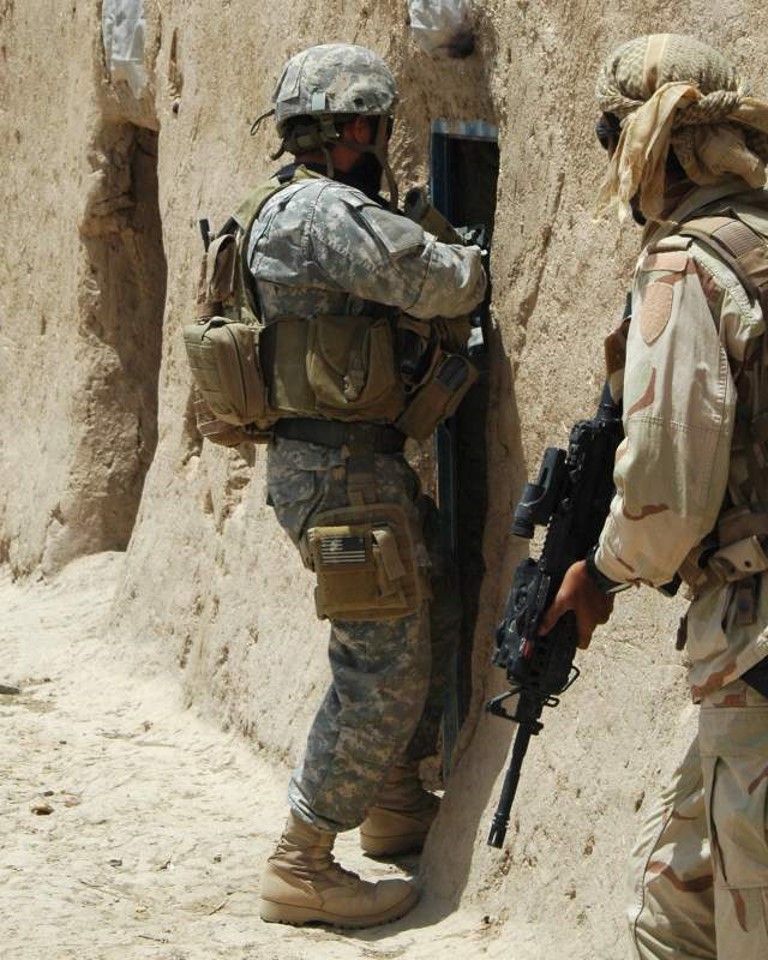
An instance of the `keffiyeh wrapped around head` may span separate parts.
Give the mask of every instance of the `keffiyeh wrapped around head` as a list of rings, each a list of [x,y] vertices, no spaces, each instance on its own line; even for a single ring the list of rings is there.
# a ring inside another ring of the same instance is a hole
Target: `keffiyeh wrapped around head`
[[[710,185],[732,176],[740,176],[752,188],[765,186],[768,157],[768,103],[753,97],[733,65],[714,48],[688,35],[658,34],[634,39],[616,48],[604,64],[597,79],[596,96],[601,111],[618,117],[622,132],[598,196],[597,211],[599,215],[616,206],[622,219],[629,210],[629,201],[637,194],[641,212],[649,219],[661,219],[665,204],[666,169],[670,146],[689,179],[698,185]]]

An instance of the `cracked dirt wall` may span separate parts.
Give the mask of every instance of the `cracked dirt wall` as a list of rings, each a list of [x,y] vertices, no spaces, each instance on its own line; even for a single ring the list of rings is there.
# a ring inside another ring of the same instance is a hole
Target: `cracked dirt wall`
[[[480,904],[489,916],[489,934],[516,944],[521,955],[606,959],[621,955],[622,870],[638,820],[691,721],[681,666],[669,640],[680,606],[648,595],[620,599],[617,615],[582,659],[583,673],[530,749],[504,852],[491,851],[484,842],[512,729],[482,714],[482,702],[503,680],[488,665],[491,636],[514,564],[524,551],[506,536],[512,504],[546,445],[565,442],[569,423],[593,410],[601,380],[601,341],[619,311],[639,236],[630,229],[592,223],[591,212],[603,158],[593,139],[592,81],[603,53],[633,34],[665,29],[697,33],[731,51],[759,90],[768,90],[768,70],[760,53],[768,16],[757,2],[739,2],[726,19],[713,1],[626,3],[619,12],[588,0],[477,3],[478,49],[468,61],[434,62],[413,46],[400,0],[295,2],[290,18],[271,4],[231,0],[213,8],[196,0],[147,2],[147,89],[139,100],[108,81],[101,53],[98,14],[80,0],[61,5],[48,0],[0,0],[0,142],[7,172],[0,181],[4,225],[0,263],[0,457],[0,559],[19,574],[56,570],[75,555],[128,546],[127,571],[115,601],[113,642],[141,645],[148,669],[176,671],[190,701],[244,732],[284,778],[300,751],[326,676],[325,627],[314,620],[310,580],[264,503],[264,449],[245,456],[201,444],[185,415],[189,387],[179,329],[188,318],[199,253],[198,215],[221,224],[238,198],[268,171],[275,141],[266,123],[255,139],[247,136],[251,121],[266,108],[282,61],[309,43],[342,40],[368,44],[389,60],[403,97],[394,142],[395,164],[402,186],[427,179],[429,121],[483,119],[500,127],[501,164],[492,265],[494,289],[488,441],[490,479],[486,567],[475,646],[475,698],[441,816],[423,860],[430,891],[445,905]]]

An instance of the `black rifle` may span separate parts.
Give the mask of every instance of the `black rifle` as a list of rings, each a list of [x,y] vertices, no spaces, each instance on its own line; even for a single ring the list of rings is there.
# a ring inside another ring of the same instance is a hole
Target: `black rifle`
[[[606,384],[595,418],[578,422],[571,430],[568,449],[547,448],[536,483],[527,483],[515,512],[512,534],[530,540],[536,525],[549,526],[539,560],[528,558],[518,565],[503,617],[497,629],[493,663],[505,669],[511,689],[487,702],[487,711],[518,723],[513,751],[487,843],[499,849],[503,844],[521,769],[530,738],[544,728],[539,719],[544,706],[557,706],[560,696],[580,674],[574,662],[578,636],[574,613],[565,613],[547,635],[537,635],[541,619],[553,601],[569,566],[585,557],[598,540],[614,494],[613,471],[616,449],[623,437],[620,404],[614,403]],[[506,710],[506,700],[517,695],[518,699],[512,712]]]

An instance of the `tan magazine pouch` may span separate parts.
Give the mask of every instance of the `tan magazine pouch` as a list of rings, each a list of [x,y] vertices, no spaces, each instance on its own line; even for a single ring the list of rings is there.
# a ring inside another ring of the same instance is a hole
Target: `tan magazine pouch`
[[[235,286],[235,277],[238,253],[235,233],[227,233],[214,239],[202,256],[197,291],[197,317],[208,318],[222,313],[225,304],[231,304]]]
[[[396,504],[373,504],[347,507],[322,512],[315,517],[315,524],[307,530],[304,548],[308,565],[317,575],[315,598],[318,617],[356,621],[370,621],[398,619],[416,612],[427,595],[423,575],[418,568],[411,525],[402,507]]]
[[[395,423],[409,437],[419,440],[426,440],[439,424],[454,413],[461,401],[478,377],[478,371],[467,357],[457,354],[441,353],[427,377],[412,395],[404,412]]]

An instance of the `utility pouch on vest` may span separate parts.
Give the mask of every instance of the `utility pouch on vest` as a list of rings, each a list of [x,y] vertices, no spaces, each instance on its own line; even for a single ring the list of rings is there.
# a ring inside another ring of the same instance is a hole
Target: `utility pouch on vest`
[[[768,513],[754,510],[747,504],[729,508],[720,515],[715,532],[687,554],[678,572],[687,585],[692,598],[699,596],[707,590],[728,583],[744,581],[768,570],[768,554],[765,547],[768,542]]]
[[[239,250],[236,232],[224,232],[210,242],[202,259],[197,294],[198,322],[185,325],[183,335],[189,364],[196,384],[204,400],[217,419],[238,426],[254,423],[266,428],[271,421],[268,413],[266,392],[258,352],[260,325],[256,322],[243,323],[243,320],[257,321],[249,309],[244,294],[238,291]],[[254,440],[269,440],[269,434],[254,432]]]
[[[326,417],[339,420],[394,421],[404,407],[404,392],[395,364],[392,332],[388,319],[348,315],[319,315],[314,317],[280,319],[265,327],[263,354],[265,366],[270,372],[270,404],[275,410],[288,414]]]
[[[403,393],[395,363],[392,333],[389,320],[354,316],[326,316],[312,317],[309,321],[307,361],[307,379],[314,393],[317,412],[338,418],[339,411],[353,417],[377,420],[393,420],[404,405]]]
[[[420,440],[427,439],[441,422],[455,412],[463,398],[478,378],[478,372],[469,359],[459,354],[443,353],[433,366],[428,377],[412,395],[405,411],[396,422],[397,427],[410,437]]]
[[[737,581],[764,571],[768,569],[768,558],[758,536],[752,536],[717,550],[709,560],[709,566],[726,582]]]
[[[266,392],[258,357],[258,327],[227,320],[223,317],[214,316],[185,326],[183,333],[189,364],[199,390],[211,410],[220,420],[237,425],[264,422],[268,419]]]
[[[370,621],[398,619],[416,612],[427,595],[423,577],[417,565],[411,526],[403,508],[396,504],[374,504],[335,509],[316,514],[314,525],[307,530],[304,551],[309,566],[317,575],[315,598],[318,617],[356,621]]]
[[[224,442],[226,437],[234,438],[239,434],[224,430],[220,423],[249,428],[242,432],[255,442],[267,442],[270,438],[269,429],[277,419],[276,413],[268,408],[266,386],[259,355],[259,339],[263,328],[260,323],[256,292],[244,257],[247,238],[255,218],[265,202],[286,186],[289,181],[271,181],[250,194],[216,236],[211,236],[208,221],[201,221],[205,250],[201,262],[196,301],[197,323],[187,324],[182,330],[189,364],[197,387],[208,409],[199,420],[201,433],[215,442]]]

